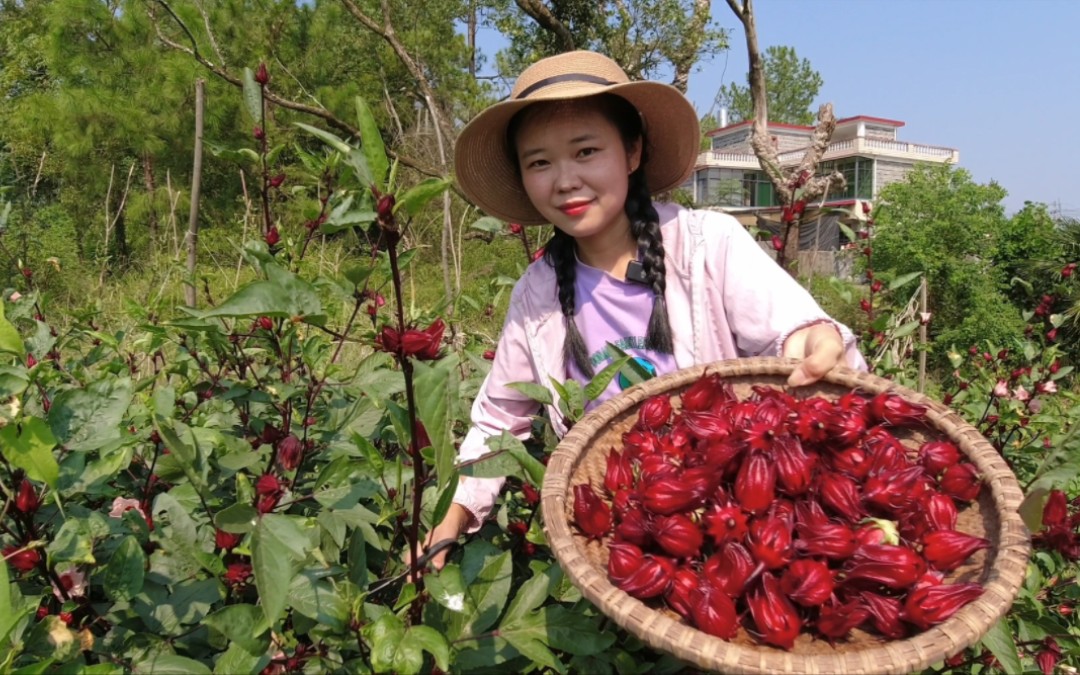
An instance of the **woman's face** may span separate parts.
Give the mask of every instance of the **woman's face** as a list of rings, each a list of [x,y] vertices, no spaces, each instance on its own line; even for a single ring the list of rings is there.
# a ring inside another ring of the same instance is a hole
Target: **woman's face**
[[[524,188],[532,203],[543,216],[556,227],[583,243],[590,238],[611,233],[620,226],[628,230],[630,224],[625,212],[629,175],[640,163],[640,142],[628,150],[616,126],[594,107],[585,105],[554,105],[529,114],[523,121],[515,139],[516,151]]]

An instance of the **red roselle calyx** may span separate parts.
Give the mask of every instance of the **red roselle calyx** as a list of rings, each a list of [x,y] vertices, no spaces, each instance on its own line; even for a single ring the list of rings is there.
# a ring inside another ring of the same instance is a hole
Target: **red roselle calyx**
[[[898,395],[883,392],[872,399],[869,405],[869,411],[871,416],[875,421],[895,426],[909,426],[923,423],[925,419],[926,406],[910,402]]]
[[[855,627],[895,640],[946,617],[977,595],[946,583],[946,576],[990,542],[956,530],[963,503],[977,498],[982,485],[977,471],[952,442],[931,436],[921,447],[894,435],[894,426],[926,425],[926,408],[889,392],[868,399],[853,391],[832,400],[820,395],[799,400],[785,390],[757,384],[742,400],[718,375],[703,376],[677,396],[655,396],[640,404],[632,425],[610,449],[602,476],[589,469],[591,482],[574,486],[574,514],[579,534],[608,545],[608,578],[623,591],[656,606],[667,605],[687,623],[726,640],[744,629],[761,642],[789,649],[801,631],[829,641],[845,639]],[[1046,526],[1035,538],[1053,550],[1080,551],[1080,538],[1071,533],[1077,520],[1063,494],[1052,494],[1045,512]],[[403,336],[383,330],[378,341],[388,351],[402,350]],[[925,608],[915,607],[912,597],[929,600]]]
[[[948,467],[943,473],[940,479],[941,491],[961,501],[970,502],[976,500],[980,492],[982,484],[976,467],[969,463],[960,463]]]
[[[703,534],[700,528],[689,516],[682,514],[677,514],[669,516],[659,516],[653,522],[652,535],[653,539],[667,554],[677,558],[686,558],[698,555],[704,540]]]
[[[946,572],[955,569],[965,562],[975,552],[989,547],[990,543],[988,539],[976,537],[952,530],[939,530],[926,534],[923,539],[924,547],[924,555],[931,566],[935,569]]]
[[[749,593],[747,602],[755,625],[766,643],[786,649],[792,648],[801,628],[801,622],[795,608],[780,589],[778,581],[770,574],[764,574],[760,586]]]
[[[980,584],[972,583],[935,585],[918,588],[909,594],[904,605],[904,615],[906,620],[925,630],[948,619],[961,608],[982,594],[983,588]]]
[[[734,493],[737,501],[747,512],[756,513],[766,510],[775,500],[776,468],[775,464],[765,452],[751,452],[745,456],[735,482],[735,488]]]
[[[736,636],[738,628],[738,614],[733,601],[727,594],[719,590],[707,586],[696,593],[691,604],[691,612],[695,624],[700,630],[723,639],[730,639]]]
[[[592,487],[587,484],[574,485],[574,508],[575,520],[583,532],[591,538],[600,538],[609,532],[612,523],[611,510],[607,503],[598,497]]]
[[[643,402],[639,410],[638,423],[642,428],[653,430],[659,429],[668,423],[672,412],[672,408],[668,397],[663,395],[657,395]]]
[[[833,593],[835,585],[833,575],[827,564],[818,560],[808,559],[800,559],[792,562],[785,570],[780,580],[781,588],[787,597],[796,603],[805,607],[815,607],[824,603]]]
[[[40,506],[40,501],[36,492],[33,486],[28,479],[24,478],[20,484],[15,500],[15,509],[24,514],[32,514],[36,512]]]

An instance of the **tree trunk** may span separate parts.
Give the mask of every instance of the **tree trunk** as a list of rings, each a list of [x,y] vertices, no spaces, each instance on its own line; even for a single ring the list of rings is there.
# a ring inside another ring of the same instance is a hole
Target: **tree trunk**
[[[159,224],[155,204],[156,189],[155,182],[153,157],[148,153],[144,153],[143,158],[143,169],[144,185],[149,201],[149,210],[148,217],[149,233],[151,249],[156,245]]]
[[[195,138],[194,159],[189,217],[189,228],[187,238],[187,280],[185,286],[185,302],[188,307],[196,307],[196,289],[194,281],[197,251],[198,216],[201,182],[203,138],[204,106],[204,80],[199,78],[196,82]]]

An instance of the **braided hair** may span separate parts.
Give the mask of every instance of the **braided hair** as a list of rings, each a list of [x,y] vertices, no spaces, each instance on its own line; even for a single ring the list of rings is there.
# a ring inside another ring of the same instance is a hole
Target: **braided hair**
[[[631,234],[636,238],[646,284],[653,292],[653,305],[646,334],[645,347],[658,352],[673,353],[673,343],[665,298],[666,283],[663,241],[659,225],[659,216],[652,202],[644,171],[647,160],[647,143],[640,113],[626,99],[610,94],[601,94],[592,98],[560,103],[556,105],[594,105],[618,130],[625,146],[629,148],[640,141],[642,147],[640,164],[629,177],[628,191],[624,209],[630,221]],[[564,359],[575,364],[580,372],[590,378],[595,375],[584,339],[575,321],[576,242],[573,237],[556,228],[552,237],[545,246],[544,260],[555,270],[560,305],[566,326],[566,336],[563,347]],[[511,120],[507,133],[511,148],[526,114],[532,113],[545,104],[526,107]]]

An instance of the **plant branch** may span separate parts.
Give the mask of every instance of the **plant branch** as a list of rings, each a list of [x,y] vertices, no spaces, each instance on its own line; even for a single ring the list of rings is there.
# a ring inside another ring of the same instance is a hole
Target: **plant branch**
[[[153,12],[148,13],[154,25],[157,37],[165,47],[188,54],[209,71],[229,84],[242,89],[243,85],[242,79],[235,76],[222,67],[206,59],[199,51],[194,36],[165,0],[155,0],[156,4],[162,6],[179,26],[191,43],[190,47],[178,43],[164,34]],[[264,93],[266,101],[283,108],[315,117],[322,120],[331,127],[349,136],[360,137],[359,130],[336,116],[324,108],[304,104],[284,98],[267,89]],[[444,177],[446,172],[429,167],[415,159],[387,148],[387,154],[401,164],[426,176],[440,178]],[[455,187],[455,191],[464,198],[463,194]]]

